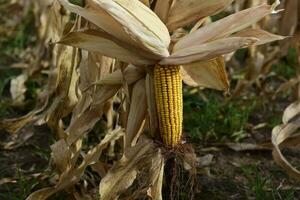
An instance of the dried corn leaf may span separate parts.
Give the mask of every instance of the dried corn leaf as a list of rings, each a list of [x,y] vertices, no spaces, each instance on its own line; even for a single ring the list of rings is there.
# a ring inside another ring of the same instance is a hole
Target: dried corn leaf
[[[176,0],[169,13],[167,24],[168,30],[172,31],[178,28],[188,25],[193,22],[206,17],[209,16],[213,15],[223,10],[233,2],[233,0],[196,0],[198,1],[192,0]]]
[[[64,139],[62,139],[58,141],[51,146],[52,154],[53,159],[56,166],[60,174],[62,173],[70,167],[70,162],[71,152],[70,152],[68,147],[67,144]]]
[[[152,141],[147,139],[142,139],[133,147],[127,149],[124,154],[120,161],[115,164],[109,171],[106,176],[102,179],[99,187],[100,199],[103,200],[113,200],[118,199],[119,195],[123,192],[127,190],[133,183],[137,175],[139,170],[151,163],[151,158],[153,155],[153,149],[154,147]]]
[[[143,126],[146,115],[147,109],[147,104],[143,103],[147,101],[147,99],[145,91],[145,79],[141,79],[140,81],[136,82],[136,83],[133,87],[131,101],[130,106],[127,123],[125,137],[125,148],[127,147],[134,146],[136,142],[136,137],[140,135],[142,131],[141,128]]]
[[[300,126],[300,120],[299,118],[295,120],[294,121],[287,124],[283,124],[274,128],[272,132],[272,143],[274,148],[273,151],[273,157],[276,163],[280,166],[292,177],[298,180],[300,180],[300,171],[299,171],[288,162],[284,156],[281,151],[281,145],[285,140],[289,139],[292,135],[296,133]]]
[[[183,81],[187,84],[191,86],[197,87],[198,86],[210,88],[220,90],[228,90],[229,88],[229,83],[228,78],[226,72],[224,58],[222,57],[217,57],[217,58],[207,61],[193,63],[185,65],[183,65],[181,69]]]
[[[117,70],[112,73],[105,76],[98,81],[92,84],[102,85],[100,84],[111,85],[119,85],[123,84],[125,78],[127,83],[130,84],[131,84],[143,77],[145,75],[142,70],[132,65],[129,65],[124,71],[124,73],[122,73],[122,70]]]
[[[100,55],[102,54],[96,53],[89,53],[85,51],[82,51],[82,61],[81,61],[79,70],[80,78],[79,87],[81,94],[80,100],[73,111],[73,114],[72,118],[79,116],[88,109],[88,108],[92,103],[94,95],[94,94],[99,88],[99,87],[92,84],[96,82],[103,77],[108,75],[114,66],[115,62],[115,60],[111,58]],[[90,87],[93,85],[93,88]],[[88,90],[86,89],[89,88]]]
[[[76,68],[80,61],[79,56],[78,50],[72,47],[62,46],[64,45],[59,45],[58,50],[59,57],[57,61],[56,66],[58,71],[57,78],[55,93],[52,104],[44,114],[44,118],[48,125],[57,136],[64,139],[65,135],[61,121],[62,118],[71,113],[74,107],[78,100],[76,93],[76,84],[78,77],[76,72]]]
[[[34,110],[26,115],[19,118],[7,119],[1,119],[0,122],[0,129],[4,129],[9,132],[9,133],[14,134],[18,133],[23,127],[34,120],[34,118],[38,111]]]
[[[288,35],[289,36],[293,36],[296,30],[298,22],[298,18],[300,17],[298,12],[299,1],[291,0],[286,0],[285,2],[284,11],[282,15],[281,21],[279,26],[280,30],[279,29],[280,34]]]
[[[94,163],[98,160],[102,153],[103,149],[107,148],[108,144],[112,141],[118,140],[118,139],[124,135],[123,130],[119,128],[118,128],[113,131],[107,134],[105,137],[97,146],[90,150],[86,156],[85,155],[82,162],[78,167],[74,168],[69,168],[61,174],[59,181],[56,185],[57,186],[52,187],[44,188],[33,193],[25,200],[45,200],[54,194],[75,184],[79,181],[83,174],[87,166],[88,166]]]
[[[84,112],[79,116],[75,118],[73,118],[70,125],[66,131],[70,135],[67,139],[68,146],[74,143],[84,136],[85,134],[89,132],[100,119],[103,113],[103,104],[99,104],[99,105],[94,107],[93,109],[87,110]],[[114,95],[113,93],[112,96]]]
[[[266,5],[266,4],[251,8],[247,9],[231,15],[215,22],[204,27],[188,35],[175,44],[174,51],[176,51],[192,46],[202,44],[209,41],[218,39],[229,36],[234,33],[244,29],[255,23],[274,11],[279,2],[277,2],[272,5]]]
[[[284,124],[290,123],[288,122],[292,120],[292,119],[300,114],[300,101],[296,101],[298,102],[295,102],[288,106],[285,110],[283,115],[283,119],[282,120]]]
[[[253,37],[230,37],[228,38],[224,38],[203,44],[191,46],[191,47],[179,50],[174,52],[170,57],[164,59],[159,63],[162,65],[173,65],[193,63],[193,62],[209,60],[215,57],[233,52],[241,48],[247,47],[254,44],[259,40]]]
[[[164,164],[164,159],[162,155],[160,150],[159,149],[152,159],[152,162],[150,170],[150,186],[148,190],[147,191],[147,195],[152,198],[150,199],[157,200],[162,200],[162,188],[163,182],[164,168],[165,162]]]
[[[124,0],[87,0],[84,8],[75,5],[68,2],[68,0],[59,0],[59,2],[69,10],[85,18],[98,26],[106,32],[112,35],[122,41],[138,48],[142,48],[151,53],[158,58],[165,57],[169,55],[167,48],[170,42],[170,37],[167,29],[157,16],[146,6],[138,0],[130,0],[132,1]]]
[[[273,34],[263,30],[257,29],[245,29],[233,35],[235,37],[254,37],[258,39],[258,42],[254,44],[257,45],[261,45],[267,43],[268,43],[279,40],[285,39],[286,37],[278,35]]]
[[[97,121],[99,121],[103,113],[104,104],[118,92],[122,85],[100,85],[96,91],[95,92],[92,104],[89,109],[83,112],[78,116],[74,116],[72,119],[70,126],[68,127],[67,131],[70,135],[67,139],[67,143],[70,145],[77,141],[79,139],[85,134],[94,126]],[[135,79],[131,79],[129,80],[133,82],[132,83],[136,81],[140,78],[139,76],[135,76],[136,80]],[[125,79],[127,79],[126,76]]]
[[[124,48],[115,42],[111,40],[111,38],[108,34],[101,32],[93,30],[87,30],[81,31],[72,32],[63,37],[59,42],[66,45],[70,45],[75,47],[84,49],[90,51],[98,52],[106,56],[118,59],[125,62],[134,64],[138,65],[153,64],[155,63],[155,61],[141,56],[137,53],[135,53],[128,49]]]
[[[223,145],[235,151],[248,151],[265,150],[272,150],[273,148],[271,142],[268,142],[259,144],[247,143],[227,143],[220,145],[223,146]]]
[[[156,14],[160,17],[161,21],[163,21],[165,23],[167,22],[169,14],[170,9],[172,4],[174,0],[157,0],[155,6],[154,10]]]
[[[147,99],[148,117],[148,122],[149,122],[148,126],[150,133],[150,134],[152,137],[156,137],[156,134],[159,133],[158,130],[158,122],[156,106],[155,92],[154,85],[154,77],[153,70],[149,72],[148,72],[146,76],[146,93]]]

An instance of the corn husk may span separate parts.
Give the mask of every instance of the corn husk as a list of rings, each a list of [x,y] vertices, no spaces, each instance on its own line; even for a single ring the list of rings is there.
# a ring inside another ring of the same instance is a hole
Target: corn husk
[[[195,87],[202,87],[215,89],[220,90],[228,90],[229,88],[229,81],[226,72],[224,58],[220,56],[214,59],[207,61],[191,63],[192,64],[183,65],[181,68],[182,77],[184,82],[188,85]]]
[[[155,61],[142,56],[127,49],[120,45],[116,42],[114,42],[112,37],[105,33],[94,30],[86,30],[84,31],[75,31],[68,34],[61,39],[59,43],[72,46],[90,51],[97,52],[109,57],[116,58],[122,61],[138,65],[153,64],[155,63]]]
[[[234,1],[232,0],[196,0],[198,1],[192,0],[177,0],[174,4],[170,10],[168,17],[167,24],[168,29],[171,31],[175,30],[178,28],[188,25],[193,22],[201,19],[215,14],[223,10],[230,4]]]
[[[265,4],[247,9],[231,15],[215,22],[204,27],[186,36],[176,43],[173,50],[174,52],[185,48],[205,43],[206,42],[222,38],[227,37],[234,33],[242,30],[246,28],[260,20],[264,17],[274,12],[274,10],[278,4],[278,2],[271,5]]]
[[[158,59],[169,56],[167,47],[169,46],[170,38],[167,28],[156,15],[146,6],[138,0],[87,0],[84,8],[75,5],[68,2],[68,0],[59,0],[59,2],[69,10],[85,18],[116,38],[124,42],[139,48],[141,48],[151,53]]]

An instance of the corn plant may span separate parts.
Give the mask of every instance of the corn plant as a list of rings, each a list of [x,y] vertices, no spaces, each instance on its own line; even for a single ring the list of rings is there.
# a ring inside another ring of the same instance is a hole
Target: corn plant
[[[99,188],[100,198],[104,200],[123,198],[132,199],[147,195],[153,199],[162,199],[162,189],[165,164],[171,159],[195,175],[196,157],[191,148],[186,144],[182,133],[183,109],[182,82],[188,85],[196,87],[205,87],[220,90],[228,90],[229,82],[226,73],[223,55],[233,52],[238,49],[283,39],[283,37],[258,29],[249,29],[248,27],[268,15],[274,13],[279,1],[271,5],[264,4],[244,10],[209,24],[204,23],[207,18],[223,10],[233,2],[233,0],[214,0],[208,1],[184,0],[158,0],[154,2],[131,0],[86,0],[83,8],[64,0],[57,0],[63,7],[79,16],[72,28],[64,31],[65,35],[58,41],[57,45],[68,45],[65,50],[69,52],[67,58],[72,58],[72,67],[67,71],[60,71],[60,81],[66,75],[69,84],[67,94],[63,90],[67,88],[58,86],[59,91],[65,94],[62,103],[58,99],[51,110],[52,118],[47,118],[54,132],[59,133],[59,140],[52,146],[53,158],[59,172],[59,179],[55,186],[42,189],[31,194],[28,199],[46,199],[57,192],[66,189],[78,182],[82,176],[87,166],[97,163],[104,149],[123,138],[124,143],[122,158],[103,174]],[[82,156],[82,162],[78,165],[83,136],[92,128],[105,111],[106,105],[113,98],[119,94],[123,100],[125,113],[123,122],[109,131],[102,141],[87,153]],[[69,127],[65,130],[60,120],[73,109],[72,118]],[[96,61],[104,71],[113,73],[103,73],[100,79],[94,77]],[[74,93],[77,77],[76,64],[80,65],[79,79],[81,79],[78,96]],[[131,188],[137,180],[143,180],[139,186]],[[182,29],[194,25],[190,31]],[[75,48],[82,49],[82,55]],[[68,105],[68,109],[64,110],[64,104]],[[98,55],[96,60],[92,55]],[[89,74],[94,81],[89,80]],[[90,85],[84,88],[88,82]],[[66,98],[72,96],[77,98]]]

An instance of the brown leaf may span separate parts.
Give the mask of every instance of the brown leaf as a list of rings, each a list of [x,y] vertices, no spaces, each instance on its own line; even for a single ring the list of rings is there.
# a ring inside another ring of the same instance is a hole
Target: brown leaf
[[[282,143],[294,134],[295,134],[296,130],[300,127],[300,119],[298,119],[294,121],[289,123],[290,124],[285,124],[275,127],[272,132],[272,143],[274,148],[273,151],[273,157],[276,163],[280,166],[292,177],[298,180],[300,180],[300,171],[299,171],[288,162],[282,153],[280,148]]]
[[[35,115],[37,112],[37,110],[34,110],[26,115],[19,118],[10,119],[6,119],[0,120],[0,129],[4,129],[9,132],[9,133],[14,134],[18,133],[23,127],[34,120]]]
[[[298,16],[298,10],[299,2],[294,0],[286,0],[285,2],[284,11],[283,11],[281,20],[279,28],[281,29],[279,30],[280,34],[282,34],[290,36],[293,36],[296,30],[298,21],[300,16]]]
[[[170,31],[172,31],[178,28],[183,27],[190,24],[191,23],[205,17],[213,15],[223,10],[232,3],[233,0],[197,0],[199,1],[191,0],[177,0],[174,4],[171,9],[168,17],[167,26]]]
[[[63,37],[59,42],[66,45],[70,45],[75,47],[84,49],[90,51],[98,52],[106,56],[119,59],[120,60],[129,63],[140,65],[150,64],[154,64],[155,62],[154,60],[148,59],[121,46],[115,42],[110,39],[110,36],[105,33],[94,30],[86,30],[84,31],[80,31],[72,32]]]
[[[231,15],[215,22],[203,27],[200,29],[188,35],[175,44],[173,51],[177,51],[189,47],[196,45],[203,44],[203,43],[222,38],[227,37],[234,33],[244,29],[255,23],[267,15],[273,12],[275,8],[278,4],[278,1],[271,6],[266,4],[255,7],[250,8]]]
[[[230,37],[228,38],[224,38],[216,40],[203,44],[198,45],[194,45],[188,48],[182,49],[174,52],[170,57],[164,59],[159,63],[162,65],[177,65],[193,63],[193,62],[209,60],[215,57],[223,55],[254,44],[259,40],[253,37]]]
[[[139,135],[142,133],[145,119],[147,110],[147,104],[145,103],[147,100],[145,89],[145,79],[141,79],[140,81],[136,82],[136,83],[133,87],[131,100],[128,117],[126,128],[125,139],[125,148],[136,145],[137,140]]]
[[[71,152],[70,152],[68,147],[67,144],[64,139],[62,139],[51,145],[52,155],[54,162],[59,172],[62,173],[69,168],[70,164],[70,159],[69,159],[71,156]]]
[[[235,151],[245,151],[262,150],[272,150],[272,144],[269,142],[260,144],[244,143],[229,143],[223,144],[226,146],[231,149]]]
[[[98,81],[92,84],[102,85],[100,84],[109,85],[119,85],[123,84],[125,78],[127,83],[130,84],[131,84],[143,77],[145,75],[143,71],[140,69],[132,65],[130,65],[124,70],[124,74],[123,74],[121,69],[119,70],[114,71],[114,72],[107,75],[103,77]]]
[[[58,0],[62,5],[69,10],[85,18],[101,28],[101,29],[122,41],[138,48],[142,48],[147,51],[159,57],[165,57],[169,55],[167,47],[169,46],[170,40],[169,32],[166,27],[155,14],[146,6],[138,0],[133,0],[129,1],[125,0],[113,0],[109,1],[103,0],[87,0],[84,8],[75,5],[68,2],[68,0]]]
[[[174,0],[157,0],[155,6],[154,10],[155,12],[160,18],[162,22],[166,23],[168,19],[170,9],[172,4]]]
[[[224,59],[223,57],[217,57],[217,58],[207,61],[198,62],[185,65],[183,65],[181,69],[183,81],[187,84],[194,87],[200,86],[219,90],[228,90],[229,88],[229,83],[226,71]]]
[[[156,135],[158,132],[159,127],[158,126],[158,120],[156,106],[155,92],[154,85],[154,77],[153,70],[151,70],[151,71],[147,73],[146,80],[146,85],[147,103],[148,113],[149,117],[148,121],[149,121],[148,127],[150,132],[150,134],[152,137],[156,137]]]
[[[74,166],[65,170],[61,175],[59,179],[59,182],[53,187],[44,188],[37,191],[31,194],[26,200],[45,200],[57,192],[69,187],[73,185],[79,181],[83,174],[87,166],[92,164],[98,161],[99,157],[100,157],[102,152],[108,145],[111,141],[114,141],[120,138],[124,133],[122,129],[118,128],[113,131],[107,134],[103,140],[95,147],[88,152],[84,157],[82,162],[81,163],[78,167],[74,168]]]
[[[278,35],[273,34],[263,30],[257,29],[245,29],[233,35],[235,37],[253,37],[258,39],[258,42],[255,43],[255,45],[261,45],[267,43],[268,43],[279,40],[285,39],[286,37]]]
[[[164,167],[165,166],[164,159],[162,155],[160,150],[159,149],[152,159],[152,162],[150,170],[150,186],[148,190],[147,191],[147,195],[152,198],[150,199],[157,200],[162,200],[162,187],[163,183]]]
[[[136,146],[127,149],[120,161],[115,164],[109,171],[107,175],[102,179],[99,187],[100,199],[103,200],[113,200],[118,198],[118,196],[132,185],[138,173],[138,170],[150,164],[149,161],[151,162],[151,158],[153,149],[153,144],[151,140],[143,140],[142,138]]]
[[[285,110],[283,115],[283,119],[282,120],[284,124],[290,123],[288,122],[290,121],[295,117],[299,115],[300,111],[300,101],[296,101],[298,102],[295,102],[288,106]]]

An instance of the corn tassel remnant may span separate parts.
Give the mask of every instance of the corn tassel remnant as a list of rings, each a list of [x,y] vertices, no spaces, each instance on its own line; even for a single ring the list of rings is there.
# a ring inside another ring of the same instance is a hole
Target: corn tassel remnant
[[[154,78],[156,102],[159,124],[160,134],[161,138],[166,145],[171,147],[175,147],[176,145],[180,144],[181,140],[182,132],[183,110],[182,82],[182,78],[180,72],[180,66],[164,66],[156,65],[154,69]]]

